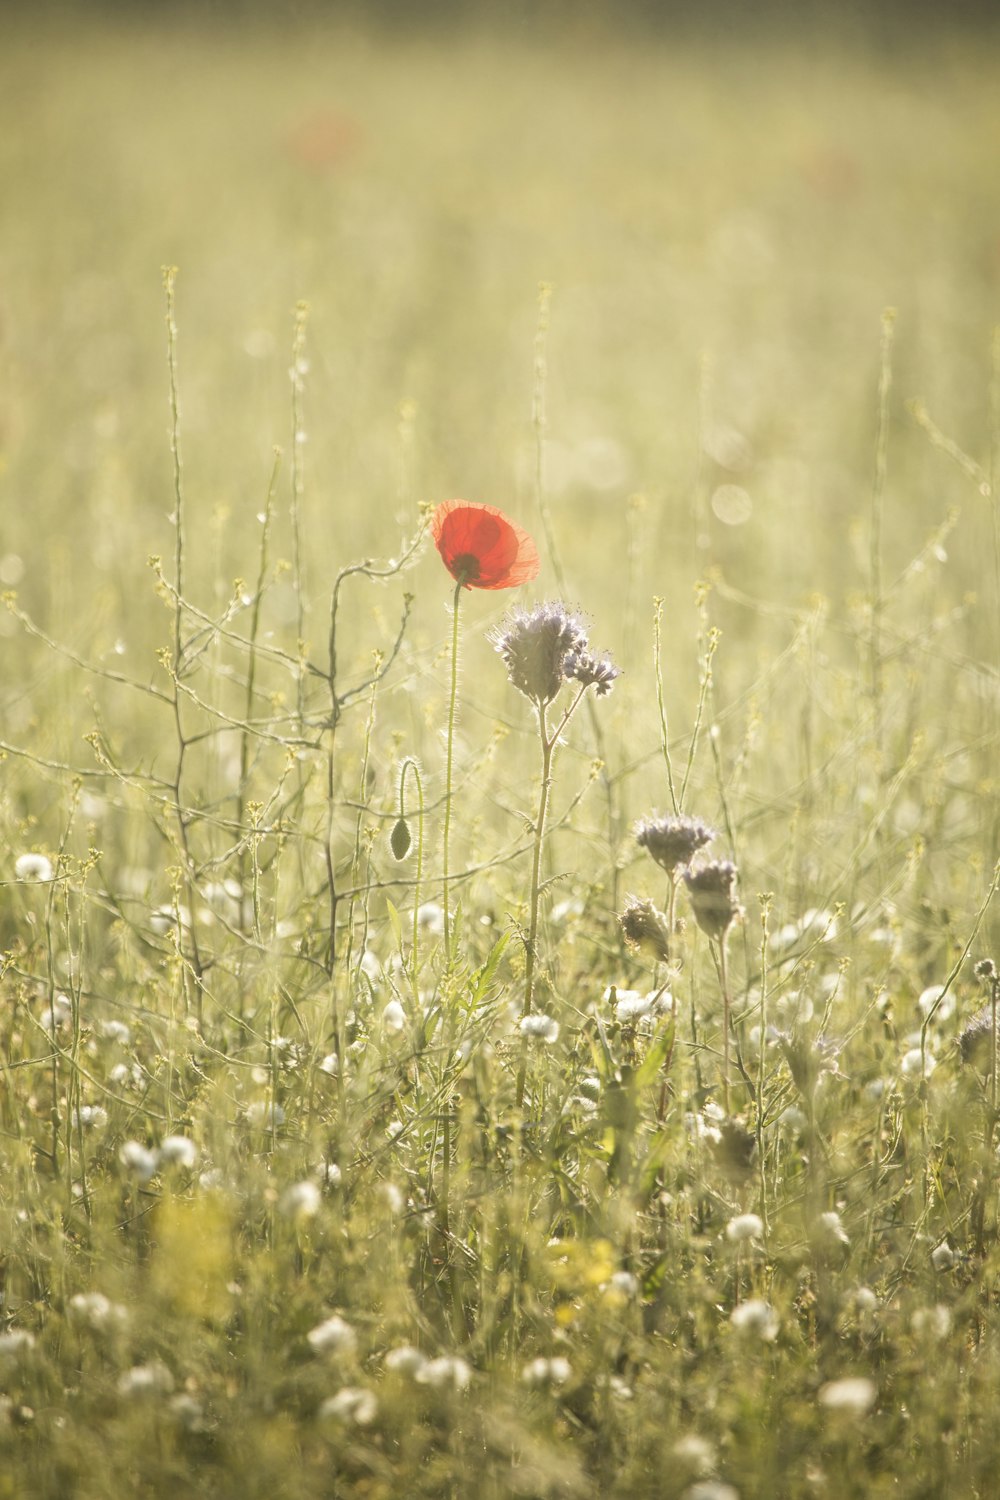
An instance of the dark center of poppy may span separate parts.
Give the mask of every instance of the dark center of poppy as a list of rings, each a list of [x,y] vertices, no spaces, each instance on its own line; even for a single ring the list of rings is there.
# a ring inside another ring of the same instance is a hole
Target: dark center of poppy
[[[480,577],[480,564],[478,559],[474,554],[468,553],[458,554],[452,561],[450,569],[454,577],[461,583],[473,582]]]

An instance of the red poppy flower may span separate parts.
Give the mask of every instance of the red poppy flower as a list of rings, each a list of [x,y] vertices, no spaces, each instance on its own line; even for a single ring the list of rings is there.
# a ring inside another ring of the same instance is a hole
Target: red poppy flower
[[[537,576],[540,564],[536,547],[529,534],[494,507],[456,499],[440,503],[434,511],[431,520],[431,531],[438,551],[451,575],[467,588],[498,589],[517,586]]]

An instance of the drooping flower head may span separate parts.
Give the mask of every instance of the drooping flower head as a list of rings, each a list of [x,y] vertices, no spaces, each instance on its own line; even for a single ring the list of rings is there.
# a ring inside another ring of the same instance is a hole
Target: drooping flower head
[[[667,873],[672,875],[680,867],[688,865],[696,852],[716,837],[716,832],[699,819],[683,815],[663,817],[654,815],[639,822],[635,832],[636,840]]]
[[[568,678],[577,680],[585,686],[594,686],[597,696],[605,696],[611,689],[615,680],[621,675],[621,670],[607,657],[600,657],[587,650],[574,650],[569,653],[564,664],[564,674]]]
[[[498,509],[491,506],[456,499],[441,502],[431,516],[431,532],[436,546],[451,576],[466,588],[495,589],[515,587],[536,577],[540,566],[537,549],[530,535]]]
[[[710,938],[720,942],[734,921],[743,914],[734,894],[738,868],[730,861],[719,861],[704,864],[698,868],[685,870],[684,880],[697,923]]]
[[[633,896],[629,896],[623,909],[618,918],[620,927],[626,942],[632,947],[648,950],[656,959],[667,962],[670,955],[670,935],[667,917],[650,901]]]

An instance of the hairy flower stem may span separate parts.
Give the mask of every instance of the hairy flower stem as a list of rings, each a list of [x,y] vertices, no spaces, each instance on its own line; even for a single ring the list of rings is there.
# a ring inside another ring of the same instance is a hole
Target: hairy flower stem
[[[725,1115],[729,1118],[730,1108],[731,1004],[728,978],[726,933],[718,940],[719,969],[720,979],[723,996],[724,1020],[723,1055],[723,1092]]]
[[[449,905],[449,857],[452,792],[454,735],[456,712],[458,676],[459,608],[463,584],[461,580],[456,585],[453,602],[453,622],[451,652],[451,680],[447,736],[445,801],[444,812],[442,894],[445,952],[446,964],[450,964],[451,950],[451,919]]]
[[[542,764],[538,809],[535,821],[529,903],[529,924],[525,947],[525,984],[522,1019],[532,1013],[537,956],[541,862],[552,777],[552,767],[556,746],[567,724],[580,702],[586,689],[582,687],[552,733],[548,733],[546,705],[540,702],[536,705],[537,710]],[[526,1081],[528,1041],[526,1035],[522,1040],[516,1088],[516,1107],[522,1108]]]

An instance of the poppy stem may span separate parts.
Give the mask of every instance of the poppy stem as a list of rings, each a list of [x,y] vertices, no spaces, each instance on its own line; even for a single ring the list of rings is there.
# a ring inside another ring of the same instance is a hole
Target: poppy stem
[[[456,713],[458,674],[459,608],[463,584],[461,580],[456,585],[453,602],[453,621],[451,655],[451,680],[447,735],[445,800],[444,811],[442,896],[446,964],[450,963],[451,947],[451,921],[449,905],[449,859],[453,764],[454,732]]]

